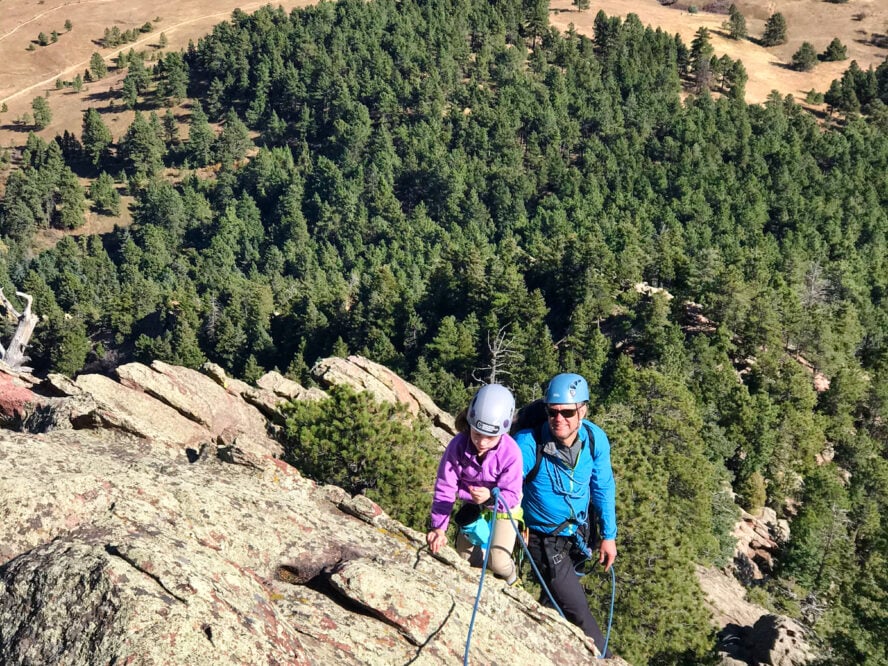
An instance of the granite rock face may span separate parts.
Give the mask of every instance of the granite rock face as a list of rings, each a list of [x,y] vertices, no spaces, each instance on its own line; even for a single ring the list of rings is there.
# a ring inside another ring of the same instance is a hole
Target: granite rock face
[[[706,598],[707,606],[719,631],[717,648],[721,666],[734,666],[768,664],[774,666],[801,666],[812,662],[816,656],[810,644],[808,633],[803,627],[789,618],[772,614],[764,608],[746,600],[746,590],[741,582],[751,587],[758,584],[770,577],[782,543],[789,539],[789,526],[786,520],[778,519],[773,509],[766,509],[757,517],[742,511],[733,533],[737,541],[733,561],[723,570],[697,566],[697,577]]]
[[[432,434],[444,445],[457,433],[453,417],[439,408],[425,392],[410,384],[384,366],[359,356],[352,355],[347,358],[332,357],[320,360],[312,369],[312,375],[324,386],[328,386],[345,384],[356,390],[370,392],[379,400],[385,402],[398,402],[405,405],[410,413],[427,419],[431,425]]]
[[[161,363],[122,365],[115,378],[87,374],[73,381],[57,376],[46,381],[28,422],[31,432],[0,431],[0,663],[9,666],[58,663],[73,666],[104,664],[454,664],[462,660],[481,571],[468,567],[449,547],[432,557],[422,535],[394,521],[365,496],[351,496],[337,487],[317,485],[280,460],[274,420],[255,404],[257,390],[268,409],[294,390],[301,400],[320,397],[271,377],[256,387]],[[580,632],[526,594],[486,575],[471,641],[471,664],[600,663]]]

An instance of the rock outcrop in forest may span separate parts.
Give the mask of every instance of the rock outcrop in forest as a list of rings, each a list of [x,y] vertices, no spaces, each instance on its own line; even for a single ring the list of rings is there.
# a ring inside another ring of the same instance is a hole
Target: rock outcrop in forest
[[[264,376],[259,388],[163,363],[122,365],[114,378],[87,374],[71,381],[56,375],[39,387],[58,394],[21,399],[31,389],[18,386],[18,417],[41,433],[0,432],[0,505],[4,519],[0,532],[0,662],[7,664],[187,664],[356,664],[457,663],[463,656],[479,576],[449,549],[434,558],[424,546],[424,536],[396,522],[366,498],[312,482],[276,457],[281,447],[266,431],[274,427],[273,406],[286,398],[311,399],[319,396],[275,375]],[[487,576],[471,642],[472,663],[590,663],[593,656],[576,629],[540,606],[526,593]],[[388,390],[413,401],[415,411],[452,430],[452,426],[424,395],[369,363],[356,359],[352,363],[330,360],[317,369],[321,378],[339,368],[339,381],[374,382],[378,396]]]
[[[479,576],[449,549],[433,557],[424,545],[424,536],[395,521],[366,497],[312,482],[280,459],[281,446],[275,437],[283,401],[322,399],[322,389],[307,389],[273,372],[253,386],[229,378],[217,367],[207,366],[204,373],[155,361],[150,367],[136,363],[118,367],[114,378],[83,374],[73,381],[56,374],[41,383],[27,376],[1,375],[0,404],[11,427],[0,432],[0,650],[0,662],[11,665],[40,663],[221,664],[454,664],[463,657]],[[471,663],[593,663],[593,653],[578,630],[538,605],[527,593],[487,576],[471,641]],[[345,383],[406,404],[412,414],[428,420],[445,440],[453,431],[453,422],[426,395],[380,366],[359,357],[322,360],[313,371],[321,385]],[[753,627],[739,627],[739,614],[720,618],[745,633],[743,643],[753,647]],[[760,658],[788,637],[774,629],[771,644],[756,648]],[[778,624],[781,619],[752,612],[750,622]]]

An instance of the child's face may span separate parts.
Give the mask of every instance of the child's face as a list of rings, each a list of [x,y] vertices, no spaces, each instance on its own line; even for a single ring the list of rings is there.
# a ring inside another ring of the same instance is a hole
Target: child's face
[[[477,432],[473,429],[470,429],[470,434],[471,440],[476,449],[479,454],[483,454],[492,449],[498,444],[501,437],[501,435],[488,436]]]

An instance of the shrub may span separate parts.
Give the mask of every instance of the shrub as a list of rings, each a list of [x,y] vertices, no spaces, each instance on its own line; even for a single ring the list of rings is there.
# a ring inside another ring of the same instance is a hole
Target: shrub
[[[754,587],[746,590],[745,594],[746,600],[750,603],[767,608],[770,603],[770,598],[767,592],[761,587]]]
[[[357,393],[348,387],[337,386],[329,390],[329,398],[318,401],[301,401],[292,403],[285,408],[285,460],[301,471],[304,475],[321,483],[334,484],[353,494],[362,493],[376,502],[394,518],[418,530],[425,531],[431,499],[430,491],[433,484],[437,462],[436,445],[426,426],[412,419],[403,406],[377,402],[368,392]]]
[[[767,498],[766,491],[766,483],[764,477],[757,471],[742,480],[741,480],[737,489],[738,499],[741,506],[752,515],[758,515],[764,506]]]
[[[792,56],[792,64],[795,69],[799,71],[809,71],[813,69],[818,62],[817,54],[813,46],[810,42],[804,41],[799,48]]]
[[[835,37],[820,57],[825,62],[841,61],[847,59],[847,49],[837,37]]]

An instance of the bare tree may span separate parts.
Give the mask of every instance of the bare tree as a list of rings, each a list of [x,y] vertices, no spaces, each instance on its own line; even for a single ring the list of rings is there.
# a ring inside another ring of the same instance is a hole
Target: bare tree
[[[487,336],[487,343],[490,354],[490,361],[489,365],[477,368],[473,371],[472,375],[475,380],[492,384],[498,382],[500,376],[511,376],[512,372],[509,368],[523,357],[513,346],[513,339],[507,337],[507,324],[498,330],[493,341],[489,330]],[[479,377],[479,373],[486,374],[488,378]]]
[[[810,308],[823,303],[827,301],[829,289],[831,285],[829,280],[824,274],[823,269],[817,261],[813,261],[810,266],[804,277],[804,286],[801,301],[804,308]]]
[[[24,365],[30,358],[23,353],[28,344],[31,336],[38,321],[38,317],[31,312],[32,296],[22,292],[15,292],[18,296],[26,301],[26,305],[22,313],[18,312],[0,288],[0,304],[5,308],[7,317],[18,324],[7,348],[0,343],[0,359],[12,370],[23,372],[30,372],[31,368]]]

